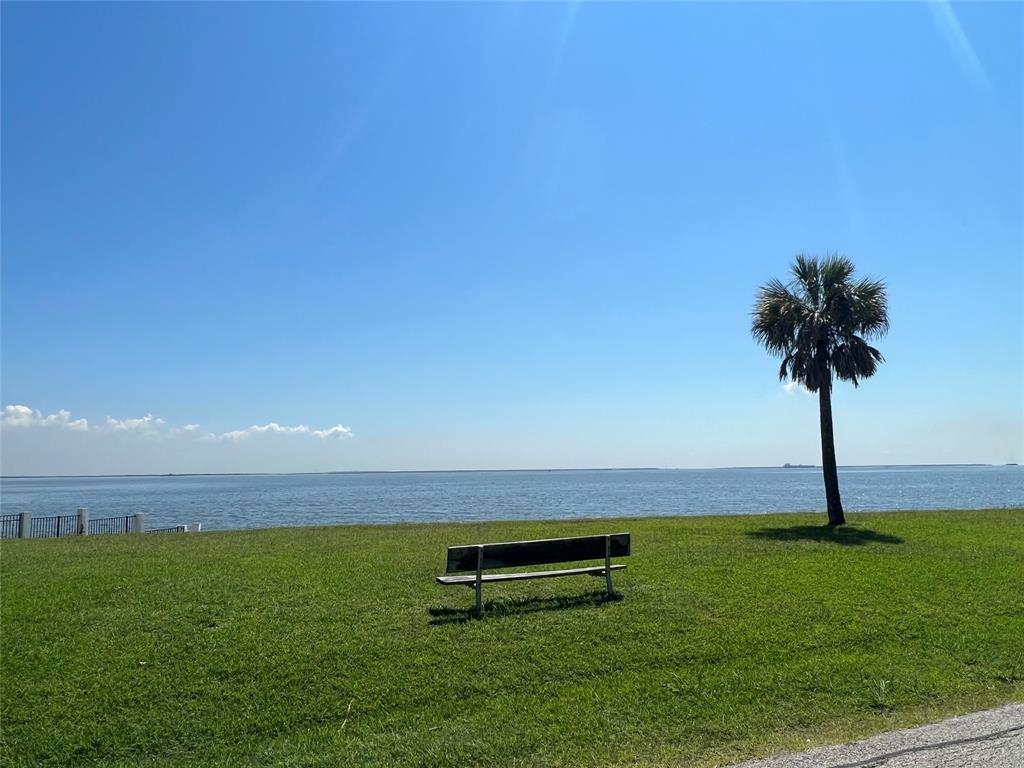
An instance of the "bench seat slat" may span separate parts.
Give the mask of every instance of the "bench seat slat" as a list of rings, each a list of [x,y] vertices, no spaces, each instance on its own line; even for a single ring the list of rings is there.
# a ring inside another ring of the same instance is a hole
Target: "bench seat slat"
[[[509,568],[600,559],[604,559],[606,552],[606,539],[610,539],[612,557],[630,556],[630,533],[616,533],[607,535],[596,535],[515,542],[489,543],[483,545],[483,569]],[[447,551],[446,573],[476,571],[479,545],[449,547]]]
[[[546,571],[510,573],[484,574],[481,579],[482,583],[556,577],[587,574],[596,575],[603,575],[606,567],[602,566]],[[476,574],[469,575],[449,576],[440,576],[436,577],[437,582],[443,585],[463,585],[472,586],[476,584]],[[610,570],[619,570],[628,567],[623,564],[614,564],[610,566]]]

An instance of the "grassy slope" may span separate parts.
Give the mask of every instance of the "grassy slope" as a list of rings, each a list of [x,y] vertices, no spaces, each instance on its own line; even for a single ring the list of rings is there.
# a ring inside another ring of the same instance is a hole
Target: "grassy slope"
[[[1024,683],[1024,511],[867,514],[834,539],[821,535],[820,518],[794,516],[286,529],[173,536],[117,536],[2,543],[2,683],[3,763],[11,765],[185,765],[392,766],[711,765],[776,749],[838,739],[1022,698]],[[598,580],[585,577],[489,587],[490,613],[484,620],[466,620],[472,591],[434,585],[447,544],[631,530],[635,554],[617,580],[624,599],[604,603]]]

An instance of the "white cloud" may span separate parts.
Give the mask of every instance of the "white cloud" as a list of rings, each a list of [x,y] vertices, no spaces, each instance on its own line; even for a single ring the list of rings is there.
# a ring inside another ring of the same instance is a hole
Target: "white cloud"
[[[58,426],[77,431],[84,431],[88,430],[88,424],[87,419],[83,418],[71,420],[71,412],[62,409],[43,418],[41,422],[43,426]]]
[[[144,417],[118,419],[108,415],[100,431],[152,435],[181,435],[197,437],[203,440],[221,440],[238,441],[247,439],[253,436],[268,433],[307,435],[321,439],[352,437],[352,429],[340,424],[324,429],[314,429],[305,425],[287,426],[274,422],[222,433],[200,432],[200,424],[189,423],[181,427],[170,427],[164,419],[147,413]],[[45,416],[39,411],[24,405],[6,405],[2,413],[2,426],[11,428],[56,427],[77,431],[85,431],[89,429],[87,420],[83,418],[72,420],[70,411],[61,410]]]
[[[813,394],[800,383],[796,381],[791,381],[783,385],[783,389],[789,394],[795,394],[798,392],[802,392],[807,395]]]
[[[26,427],[36,425],[40,416],[39,412],[23,405],[8,405],[4,407],[3,416],[3,425],[13,427]]]
[[[137,418],[116,419],[107,415],[106,422],[106,428],[116,431],[148,432],[167,423],[161,418],[155,417],[151,414],[147,414],[146,416]]]
[[[59,410],[55,413],[44,416],[41,412],[24,405],[5,405],[0,420],[5,427],[21,428],[36,427],[58,427],[75,431],[88,431],[88,419],[71,419],[71,413],[66,410]]]
[[[311,431],[312,435],[322,438],[343,438],[352,436],[352,429],[339,424],[324,430],[315,430]]]
[[[323,439],[330,437],[334,438],[351,437],[352,433],[351,429],[340,424],[334,426],[327,429],[315,430],[305,425],[289,426],[280,425],[274,422],[263,425],[254,425],[242,430],[230,431],[214,436],[223,439],[238,441],[247,439],[255,435],[266,433],[307,434]]]

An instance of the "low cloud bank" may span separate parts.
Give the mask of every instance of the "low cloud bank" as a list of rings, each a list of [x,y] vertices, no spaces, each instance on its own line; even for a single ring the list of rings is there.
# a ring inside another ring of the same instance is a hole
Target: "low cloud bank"
[[[216,439],[241,440],[263,433],[278,433],[311,435],[322,439],[327,438],[333,438],[352,437],[351,429],[340,424],[334,426],[327,429],[312,429],[305,425],[285,426],[272,422],[264,425],[254,425],[242,430],[237,430],[209,436]]]
[[[54,413],[44,416],[40,411],[25,405],[15,404],[5,406],[0,417],[0,426],[6,429],[59,428],[74,431],[109,432],[131,434],[179,434],[195,436],[205,440],[242,441],[261,434],[274,433],[312,436],[321,439],[352,438],[352,429],[341,424],[322,429],[315,429],[305,425],[287,426],[274,422],[221,433],[201,432],[199,424],[190,423],[180,427],[170,426],[164,419],[148,414],[141,417],[120,419],[108,416],[102,425],[91,427],[86,418],[72,419],[69,411],[61,409]]]

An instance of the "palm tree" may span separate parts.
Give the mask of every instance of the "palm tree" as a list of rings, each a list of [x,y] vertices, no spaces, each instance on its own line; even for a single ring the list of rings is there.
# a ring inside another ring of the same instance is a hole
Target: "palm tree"
[[[752,330],[754,338],[772,354],[783,359],[778,373],[781,381],[789,378],[819,396],[822,461],[829,526],[845,524],[839,489],[833,430],[831,395],[833,377],[858,384],[860,379],[872,376],[884,359],[881,353],[865,341],[883,336],[889,329],[886,286],[879,280],[853,278],[854,264],[847,258],[838,254],[821,258],[798,255],[791,268],[792,279],[788,284],[773,278],[759,289],[753,311]]]

